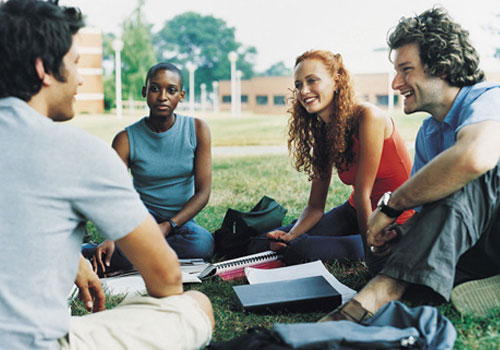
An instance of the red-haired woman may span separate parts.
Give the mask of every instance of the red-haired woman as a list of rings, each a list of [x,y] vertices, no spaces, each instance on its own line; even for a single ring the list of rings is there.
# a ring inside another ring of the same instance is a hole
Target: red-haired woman
[[[367,249],[365,239],[368,218],[384,193],[393,191],[409,178],[411,167],[411,161],[404,142],[397,131],[393,121],[385,112],[371,104],[356,102],[350,76],[343,63],[341,55],[321,50],[307,51],[296,59],[294,71],[295,90],[288,133],[288,147],[297,170],[306,172],[312,182],[308,203],[297,220],[291,225],[269,232],[268,237],[284,239],[287,243],[270,243],[270,249],[277,250],[288,246],[286,254],[296,259],[318,259],[328,260],[345,257],[362,258]],[[353,192],[344,204],[324,213],[333,168],[335,168],[342,182],[353,187]],[[401,213],[389,213],[394,216],[399,216],[397,223],[403,223],[412,215],[412,211]]]

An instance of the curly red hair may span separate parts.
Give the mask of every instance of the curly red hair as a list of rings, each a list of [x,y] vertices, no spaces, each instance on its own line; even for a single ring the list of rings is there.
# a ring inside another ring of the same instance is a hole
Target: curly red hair
[[[332,102],[334,106],[330,121],[327,125],[315,114],[309,114],[300,103],[297,92],[293,91],[292,108],[288,111],[291,115],[288,124],[288,148],[293,157],[294,166],[299,171],[303,171],[309,175],[309,179],[329,177],[333,165],[338,170],[348,170],[348,164],[355,158],[352,149],[352,137],[357,125],[355,96],[350,75],[344,66],[341,55],[322,50],[312,50],[304,53],[295,60],[295,68],[303,61],[309,59],[316,59],[322,61],[333,80],[336,76],[336,90]]]

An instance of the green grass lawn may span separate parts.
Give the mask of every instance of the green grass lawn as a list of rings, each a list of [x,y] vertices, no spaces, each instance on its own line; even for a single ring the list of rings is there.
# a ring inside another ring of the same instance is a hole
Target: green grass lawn
[[[310,184],[304,174],[294,171],[286,155],[260,156],[243,156],[215,156],[213,162],[213,182],[211,198],[208,204],[196,218],[197,222],[212,232],[219,228],[228,207],[248,211],[264,194],[274,198],[289,210],[283,223],[288,223],[299,215],[308,198]],[[247,328],[257,326],[269,327],[274,323],[314,322],[323,315],[319,313],[262,315],[247,314],[238,310],[234,298],[231,286],[240,282],[224,282],[217,279],[204,281],[202,285],[190,285],[185,288],[200,290],[210,297],[214,307],[216,326],[214,332],[214,340],[226,340],[243,333]],[[245,116],[240,119],[234,119],[227,115],[222,117],[206,116],[212,130],[214,145],[247,145],[240,136],[243,132],[248,139],[259,139],[258,144],[263,145],[284,143],[286,138],[279,136],[286,124],[286,119],[281,116]],[[486,318],[476,318],[469,316],[461,316],[447,303],[437,306],[454,324],[458,333],[456,349],[497,349],[500,345],[500,311]],[[342,282],[354,289],[359,290],[370,279],[365,266],[360,262],[351,262],[343,261],[327,264],[328,269]],[[107,121],[102,117],[80,116],[74,123],[109,141],[114,133],[137,118],[125,118],[119,122],[113,117]],[[408,116],[398,114],[393,117],[405,140],[412,141],[424,115]],[[351,190],[334,177],[331,185],[327,203],[327,209],[344,202]],[[80,303],[73,303],[73,314],[86,313]],[[90,235],[93,239],[100,239],[92,224],[88,224]],[[121,298],[110,298],[106,307],[113,307]]]
[[[207,121],[211,129],[213,147],[224,146],[249,146],[286,145],[286,129],[289,115],[257,114],[244,113],[237,117],[233,117],[228,113],[222,112],[218,114],[210,113],[196,113],[197,116]],[[82,114],[78,115],[69,123],[84,129],[110,143],[115,135],[126,126],[135,122],[144,116],[144,112],[137,111],[133,114],[124,114],[120,120],[114,114],[102,114],[96,115]],[[392,114],[396,125],[403,138],[409,142],[414,142],[417,130],[426,114],[420,113],[409,116],[405,115],[401,112],[397,111]]]

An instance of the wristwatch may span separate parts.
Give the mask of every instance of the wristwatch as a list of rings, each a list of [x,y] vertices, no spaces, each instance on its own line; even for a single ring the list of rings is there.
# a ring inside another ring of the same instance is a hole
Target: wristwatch
[[[169,223],[171,227],[171,231],[172,233],[176,233],[178,228],[178,225],[171,219],[167,219],[167,220]]]
[[[392,194],[391,192],[387,192],[382,195],[377,205],[381,212],[391,218],[396,218],[400,216],[403,212],[405,210],[398,210],[393,208],[388,205],[389,200]]]

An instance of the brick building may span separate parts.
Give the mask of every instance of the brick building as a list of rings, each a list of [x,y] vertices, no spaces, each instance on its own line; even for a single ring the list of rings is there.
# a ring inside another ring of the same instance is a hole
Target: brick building
[[[277,114],[285,113],[289,107],[285,102],[287,98],[291,98],[293,86],[293,78],[287,76],[283,77],[255,77],[251,79],[241,81],[241,110],[247,112]],[[352,75],[352,77],[357,96],[360,101],[367,101],[386,109],[389,105],[390,82],[392,79],[388,73],[358,73]],[[231,81],[219,81],[219,103],[221,111],[231,111]],[[486,75],[487,80],[494,81],[500,81],[500,72],[487,72]],[[396,91],[393,95],[395,109],[402,109],[402,100]]]
[[[79,48],[80,58],[78,68],[83,80],[83,85],[79,87],[76,99],[76,113],[104,113],[104,107],[103,79],[102,58],[102,32],[98,29],[86,27],[81,29],[78,33],[75,42]]]

